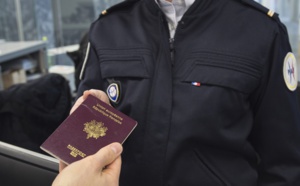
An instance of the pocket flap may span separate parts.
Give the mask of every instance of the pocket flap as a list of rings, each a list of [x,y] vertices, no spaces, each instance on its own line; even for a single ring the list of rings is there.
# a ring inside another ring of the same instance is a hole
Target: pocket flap
[[[209,85],[220,86],[229,88],[245,93],[250,93],[257,85],[259,79],[256,75],[248,73],[234,69],[227,68],[225,67],[204,65],[196,64],[191,68],[187,74],[184,79],[185,82],[200,82],[202,86],[203,85]]]
[[[103,78],[122,77],[134,77],[145,78],[149,78],[149,73],[144,63],[142,58],[137,58],[133,59],[105,59],[107,60],[101,62],[100,65],[101,73]]]

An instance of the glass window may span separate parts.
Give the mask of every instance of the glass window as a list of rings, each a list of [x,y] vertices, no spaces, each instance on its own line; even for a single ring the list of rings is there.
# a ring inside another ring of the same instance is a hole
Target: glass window
[[[42,40],[48,40],[48,48],[60,47],[69,45],[78,44],[81,38],[88,30],[90,25],[98,16],[103,10],[124,0],[45,0],[0,0],[0,40],[5,41],[19,41]]]
[[[63,46],[75,44],[79,43],[82,37],[88,30],[91,24],[94,20],[98,18],[99,14],[105,9],[109,7],[114,4],[121,2],[123,0],[71,0],[73,1],[67,0],[55,0],[53,4],[54,5],[53,10],[55,17],[54,22],[56,30],[56,42],[58,46]]]

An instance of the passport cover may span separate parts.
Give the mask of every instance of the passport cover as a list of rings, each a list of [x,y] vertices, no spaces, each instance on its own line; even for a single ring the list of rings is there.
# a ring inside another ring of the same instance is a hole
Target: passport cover
[[[113,142],[123,143],[134,129],[137,124],[137,122],[124,114],[93,96],[89,95],[77,109],[65,119],[62,123],[46,140],[41,146],[41,149],[64,162],[64,163],[69,164],[73,162],[95,153],[101,148]]]

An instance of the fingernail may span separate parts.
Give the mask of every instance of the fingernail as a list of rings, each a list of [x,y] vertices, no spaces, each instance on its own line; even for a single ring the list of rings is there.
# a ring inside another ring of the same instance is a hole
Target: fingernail
[[[114,143],[110,145],[110,147],[114,153],[119,154],[122,152],[122,148],[121,144],[117,143]]]

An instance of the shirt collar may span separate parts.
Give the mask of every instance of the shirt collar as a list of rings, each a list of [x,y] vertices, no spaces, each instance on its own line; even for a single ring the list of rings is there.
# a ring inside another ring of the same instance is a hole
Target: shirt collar
[[[194,0],[185,0],[185,3],[187,7],[189,7],[196,1]]]
[[[190,7],[194,2],[196,0],[183,0],[185,3],[186,7]],[[158,1],[165,1],[163,0],[155,0],[155,2],[159,5]],[[172,2],[177,1],[179,0],[172,0]]]

